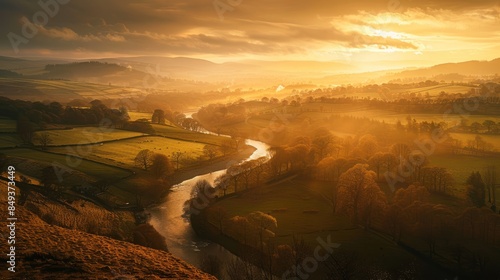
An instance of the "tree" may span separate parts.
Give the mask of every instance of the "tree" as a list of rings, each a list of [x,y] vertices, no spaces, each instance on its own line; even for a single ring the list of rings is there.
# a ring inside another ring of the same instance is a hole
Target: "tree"
[[[186,153],[184,153],[180,151],[177,151],[172,153],[172,157],[176,165],[176,170],[180,169],[179,168],[180,161],[183,156]]]
[[[372,171],[367,170],[368,166],[367,164],[357,164],[348,170],[340,176],[338,183],[337,203],[336,208],[341,211],[346,213],[356,222],[358,222],[360,213],[363,214],[364,221],[369,223],[371,214],[365,213],[377,205],[386,198],[381,193],[379,186],[375,183],[376,174]]]
[[[483,126],[487,128],[487,132],[490,133],[492,128],[497,124],[494,121],[490,120],[485,120],[482,124]]]
[[[92,186],[93,186],[98,189],[98,190],[102,192],[106,192],[109,188],[111,185],[111,184],[110,180],[105,179],[101,179],[93,183]]]
[[[369,165],[373,168],[374,168],[377,174],[377,178],[379,181],[380,177],[380,172],[381,168],[384,164],[386,160],[385,155],[385,154],[379,152],[375,154],[368,160]]]
[[[493,165],[486,167],[485,172],[484,179],[485,185],[488,190],[488,200],[492,205],[493,212],[494,211],[496,211],[496,167]]]
[[[316,152],[318,161],[322,159],[328,154],[328,150],[329,146],[333,143],[333,136],[330,131],[325,128],[320,128],[315,132],[315,136],[313,140],[312,141],[313,148]]]
[[[152,117],[152,123],[163,124],[165,124],[165,112],[163,110],[159,109],[155,109],[153,114]]]
[[[173,172],[173,167],[169,159],[166,155],[162,154],[155,154],[153,157],[151,166],[151,170],[156,178],[163,178],[172,174]]]
[[[45,132],[41,132],[43,133],[36,134],[33,138],[34,141],[39,143],[43,150],[45,150],[47,146],[53,143],[53,141],[49,133]]]
[[[213,145],[207,144],[203,147],[203,152],[205,156],[209,158],[209,160],[211,160],[216,157],[217,153],[217,147]]]
[[[33,139],[34,133],[35,130],[32,122],[27,118],[22,116],[18,119],[16,127],[17,132],[25,144],[31,144]]]
[[[147,171],[151,164],[152,166],[154,153],[148,149],[143,149],[145,150],[142,150],[136,155],[135,160],[135,164],[139,167],[143,168]]]
[[[274,234],[273,230],[277,230],[277,222],[276,218],[268,214],[259,211],[255,211],[247,215],[247,217],[248,221],[256,227],[259,233],[260,244],[261,246],[261,251],[264,252],[263,248],[264,246],[264,233],[266,233],[272,236],[274,236]]]
[[[479,208],[484,206],[485,204],[485,185],[483,181],[479,172],[472,172],[472,173],[468,178],[466,182],[467,184],[467,188],[466,192],[467,196],[472,203],[477,207]]]

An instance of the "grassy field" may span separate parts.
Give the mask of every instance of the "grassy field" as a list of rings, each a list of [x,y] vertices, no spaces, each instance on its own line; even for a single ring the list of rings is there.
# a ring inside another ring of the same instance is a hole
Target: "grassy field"
[[[455,139],[462,141],[462,145],[467,145],[467,140],[473,140],[478,134],[485,142],[493,144],[494,148],[496,151],[500,151],[500,135],[489,135],[481,134],[461,133],[450,133],[450,136]]]
[[[141,133],[128,131],[116,129],[102,129],[99,127],[78,127],[73,129],[63,130],[48,130],[35,133],[35,135],[42,133],[47,133],[51,136],[52,141],[51,145],[64,145],[98,143],[104,141],[116,140],[134,137],[144,135]]]
[[[128,112],[130,119],[130,121],[135,121],[139,119],[146,119],[151,120],[152,116],[152,113],[136,112],[130,111]]]
[[[15,78],[0,78],[0,95],[11,98],[20,97],[24,99],[41,100],[48,99],[53,100],[68,101],[79,98],[90,98],[94,99],[103,98],[120,98],[136,96],[142,92],[138,89],[123,87],[119,87],[107,85],[80,82],[63,80],[42,80]]]
[[[361,259],[382,265],[382,259],[384,266],[393,269],[403,263],[408,263],[412,260],[413,256],[395,245],[376,235],[352,225],[347,217],[332,214],[331,205],[312,191],[324,187],[322,182],[293,181],[294,182],[285,182],[272,187],[268,187],[262,192],[253,190],[244,194],[219,201],[214,205],[224,207],[228,213],[228,218],[237,215],[246,215],[253,211],[260,211],[270,214],[276,218],[278,226],[274,240],[276,244],[284,244],[291,243],[293,236],[301,237],[314,248],[318,243],[317,238],[321,237],[325,241],[329,235],[332,242],[340,243],[342,248],[356,251]],[[313,214],[302,212],[311,210],[318,211]],[[210,222],[217,224],[215,220]]]
[[[115,167],[91,161],[87,160],[83,160],[75,166],[68,165],[68,160],[72,160],[70,162],[76,161],[65,155],[60,155],[29,149],[20,149],[10,149],[1,152],[7,155],[33,160],[46,163],[47,164],[57,163],[58,165],[67,167],[89,175],[96,178],[105,178],[115,180],[131,175],[128,171]]]
[[[0,148],[16,147],[16,146],[21,144],[22,143],[21,139],[16,135],[18,134],[9,134],[3,133],[1,134],[0,135]]]
[[[173,152],[180,152],[185,153],[183,158],[191,158],[195,159],[203,155],[203,148],[206,144],[179,140],[155,136],[146,136],[138,138],[127,139],[101,145],[86,146],[80,149],[86,154],[85,157],[89,159],[112,164],[121,164],[129,166],[134,166],[134,159],[138,152],[144,149],[148,149],[156,153],[164,154],[170,157]],[[78,154],[78,149],[57,148],[51,148],[50,151],[58,153]]]
[[[171,138],[184,140],[186,141],[190,141],[198,143],[202,143],[216,145],[221,145],[223,141],[227,140],[227,138],[219,136],[208,134],[199,133],[172,126],[164,125],[160,125],[154,124],[153,127],[155,130],[156,134]]]
[[[500,161],[498,157],[481,157],[461,155],[434,155],[429,157],[430,165],[434,166],[443,167],[447,168],[452,175],[454,179],[454,185],[452,190],[454,194],[460,197],[465,197],[465,183],[469,175],[474,171],[478,171],[483,172],[486,166],[491,165],[496,165],[498,170],[500,167]]]
[[[14,120],[0,118],[0,132],[15,132],[16,130],[16,121]]]

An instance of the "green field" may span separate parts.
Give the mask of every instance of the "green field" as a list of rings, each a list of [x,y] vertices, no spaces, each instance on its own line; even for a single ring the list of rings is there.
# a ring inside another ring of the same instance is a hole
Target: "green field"
[[[4,148],[15,147],[21,144],[22,142],[20,138],[15,134],[11,134],[4,133],[0,134],[0,148]]]
[[[51,145],[77,145],[82,144],[97,143],[105,141],[116,140],[134,137],[144,135],[143,133],[134,132],[116,129],[109,129],[97,127],[79,127],[66,130],[49,130],[41,131],[34,134],[36,135],[42,133],[48,133],[52,141]]]
[[[0,95],[10,98],[18,98],[36,100],[49,100],[69,101],[75,99],[88,98],[97,99],[102,98],[106,99],[111,98],[125,98],[139,95],[141,90],[125,87],[119,87],[106,85],[63,80],[44,80],[13,78],[0,78]]]
[[[496,151],[500,151],[500,135],[488,135],[482,134],[462,133],[450,133],[450,136],[455,139],[462,141],[462,146],[466,146],[468,140],[472,140],[478,135],[485,141],[488,143],[491,143]]]
[[[47,164],[57,163],[62,169],[62,166],[70,168],[100,179],[104,178],[116,180],[131,175],[128,171],[115,167],[87,160],[82,160],[77,164],[71,164],[77,160],[68,156],[50,153],[29,149],[10,149],[2,151],[6,155],[23,158],[46,163]]]
[[[16,130],[16,121],[14,120],[0,118],[0,132],[15,132]]]
[[[140,112],[129,111],[128,114],[130,118],[130,121],[135,121],[141,119],[146,119],[150,121],[152,117],[152,113],[148,113]]]
[[[73,149],[63,148],[51,148],[50,151],[58,153],[66,153],[84,156],[89,159],[112,164],[123,164],[129,166],[134,166],[134,158],[142,149],[148,149],[156,153],[163,154],[169,156],[173,153],[179,151],[186,154],[182,157],[196,159],[203,154],[203,148],[206,144],[179,140],[155,136],[146,136],[137,138],[122,140],[101,145],[91,145]]]
[[[461,155],[432,155],[429,159],[431,166],[434,166],[447,168],[452,175],[454,179],[453,189],[451,190],[455,196],[461,197],[465,197],[465,183],[468,177],[472,172],[477,171],[483,172],[486,166],[491,165],[496,165],[498,170],[500,167],[500,161],[498,157],[484,157]]]
[[[276,218],[278,226],[274,240],[275,244],[290,244],[294,235],[302,238],[314,248],[318,243],[317,238],[320,237],[326,240],[327,236],[331,236],[331,242],[340,243],[343,249],[351,249],[361,254],[363,258],[380,264],[379,260],[383,260],[385,266],[393,269],[399,264],[412,261],[412,255],[393,244],[380,237],[353,225],[346,216],[333,215],[331,205],[311,190],[327,187],[323,182],[294,181],[292,182],[285,182],[272,187],[266,187],[263,193],[255,190],[233,197],[221,200],[213,205],[225,208],[229,217],[246,215],[254,211],[260,211],[270,214]],[[308,210],[314,210],[318,213],[302,213]],[[210,222],[217,224],[215,220]]]
[[[165,125],[160,125],[154,124],[153,127],[157,135],[165,136],[166,137],[199,143],[211,144],[221,146],[222,142],[228,139],[225,137],[208,134],[194,132],[177,127]]]

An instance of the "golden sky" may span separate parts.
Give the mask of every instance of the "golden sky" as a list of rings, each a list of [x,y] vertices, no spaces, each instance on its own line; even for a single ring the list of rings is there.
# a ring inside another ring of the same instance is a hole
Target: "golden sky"
[[[14,52],[8,33],[23,36],[23,26],[37,21],[33,16],[44,9],[35,1],[4,0],[0,3],[1,31],[4,35],[0,45],[0,55],[25,57],[36,56],[87,58],[148,55],[197,57],[219,62],[250,59],[269,60],[310,60],[347,62],[368,69],[430,65],[439,63],[472,60],[489,60],[500,56],[500,2],[487,0],[473,1],[458,0],[432,1],[395,0],[351,1],[321,0],[312,2],[301,0],[191,0],[187,1],[145,0],[41,0],[46,3],[58,3],[58,11],[49,16],[46,24],[36,25],[37,34],[18,45],[19,52]],[[38,22],[43,22],[43,17],[39,17]]]

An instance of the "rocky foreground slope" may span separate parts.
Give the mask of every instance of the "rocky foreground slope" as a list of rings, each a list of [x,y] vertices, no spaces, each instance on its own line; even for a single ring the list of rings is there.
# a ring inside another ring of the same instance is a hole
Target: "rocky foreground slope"
[[[17,205],[15,215],[18,219],[15,224],[16,248],[16,260],[15,273],[8,271],[7,256],[10,249],[7,244],[8,232],[7,223],[7,200],[6,185],[2,182],[0,186],[0,209],[1,237],[0,258],[2,262],[0,274],[0,279],[117,279],[215,279],[214,277],[203,272],[166,252],[148,248],[133,244],[75,230],[71,230],[48,224],[23,207]]]

